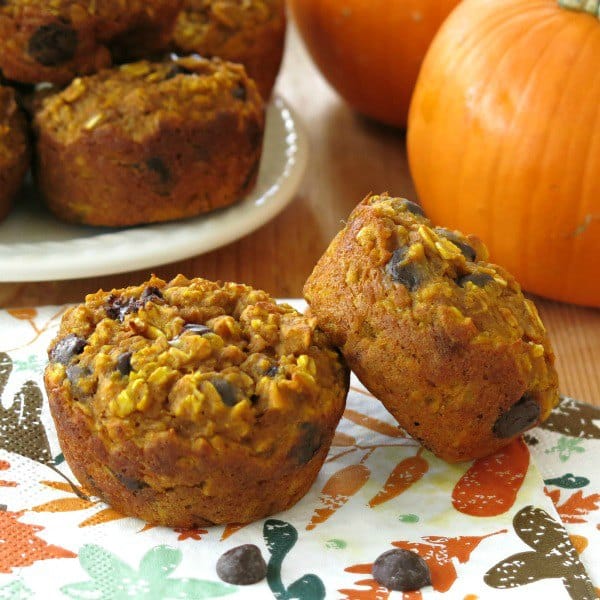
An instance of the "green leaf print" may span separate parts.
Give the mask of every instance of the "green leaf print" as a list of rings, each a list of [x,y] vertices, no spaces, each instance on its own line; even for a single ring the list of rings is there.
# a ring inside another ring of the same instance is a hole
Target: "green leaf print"
[[[185,578],[177,579],[168,577],[177,567],[181,561],[181,551],[164,545],[152,548],[142,558],[137,571],[103,548],[96,545],[86,545],[81,548],[79,555],[81,566],[93,580],[65,585],[60,590],[70,598],[92,600],[117,600],[135,598],[142,600],[171,600],[182,599],[199,600],[227,595],[235,592],[236,588],[219,582]]]
[[[33,592],[28,588],[19,580],[15,580],[5,585],[0,587],[0,600],[28,600],[33,597]]]
[[[545,451],[546,454],[558,452],[559,460],[562,462],[567,462],[573,453],[581,453],[585,452],[585,448],[582,445],[584,440],[580,438],[572,438],[564,436],[561,436],[555,446]]]

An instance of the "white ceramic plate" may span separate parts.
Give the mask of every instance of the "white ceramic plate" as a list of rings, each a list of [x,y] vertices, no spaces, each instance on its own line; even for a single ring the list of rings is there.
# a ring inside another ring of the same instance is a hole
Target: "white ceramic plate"
[[[0,224],[0,281],[39,281],[80,278],[130,271],[168,263],[204,253],[229,243],[250,233],[277,215],[291,200],[302,178],[308,159],[308,142],[306,134],[297,116],[280,98],[275,98],[268,107],[263,156],[256,186],[252,193],[236,205],[199,217],[182,221],[123,229],[95,228],[69,225],[56,220],[31,191],[24,194],[25,198],[7,219]]]

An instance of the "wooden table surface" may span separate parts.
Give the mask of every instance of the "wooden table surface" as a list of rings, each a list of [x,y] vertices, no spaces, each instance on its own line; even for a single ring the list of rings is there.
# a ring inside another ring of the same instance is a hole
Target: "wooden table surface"
[[[205,255],[153,269],[160,277],[169,278],[180,272],[186,275],[243,282],[262,288],[279,297],[295,297],[300,295],[303,283],[316,261],[353,207],[368,193],[388,192],[415,200],[416,195],[408,170],[403,133],[363,120],[347,108],[313,67],[294,29],[290,28],[286,53],[276,90],[299,112],[309,133],[311,152],[308,170],[298,193],[284,212],[254,233],[223,248]],[[583,308],[537,299],[537,304],[548,328],[555,348],[562,392],[583,401],[600,405],[600,310]],[[148,270],[110,276],[57,282],[0,284],[0,307],[30,306],[78,301],[88,292],[139,283],[149,276]]]

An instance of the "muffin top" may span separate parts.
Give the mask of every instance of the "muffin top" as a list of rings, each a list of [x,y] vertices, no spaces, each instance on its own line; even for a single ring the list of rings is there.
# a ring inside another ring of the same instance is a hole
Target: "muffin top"
[[[23,154],[27,152],[27,142],[25,120],[17,104],[15,94],[13,89],[6,87],[0,86],[0,169],[5,169],[10,167],[20,160]]]
[[[200,47],[207,53],[218,54],[219,49],[234,35],[247,31],[250,36],[252,31],[263,26],[271,21],[284,21],[283,0],[184,0],[182,10],[177,20],[173,36],[174,41],[178,48],[188,51],[193,51]],[[259,39],[254,42],[259,43]]]
[[[181,275],[167,283],[155,277],[141,286],[88,295],[84,303],[69,310],[64,316],[58,336],[50,345],[46,377],[49,387],[61,389],[64,397],[89,418],[94,430],[109,440],[132,440],[140,447],[174,433],[195,451],[205,444],[218,451],[230,445],[243,446],[250,454],[270,455],[289,430],[294,437],[304,430],[304,443],[297,449],[302,464],[321,444],[318,422],[339,419],[344,404],[348,372],[341,358],[312,318],[304,316],[286,304],[277,304],[268,294],[237,283],[215,283],[200,279],[189,280]]]
[[[195,56],[181,58],[173,56],[171,61],[154,63],[145,60],[102,71],[92,76],[77,78],[61,92],[51,95],[43,101],[41,110],[36,114],[36,124],[54,137],[58,142],[70,143],[91,132],[118,134],[139,141],[157,132],[166,123],[194,123],[210,121],[220,112],[230,110],[243,117],[263,110],[262,101],[253,81],[248,78],[242,66],[217,59],[210,60]]]

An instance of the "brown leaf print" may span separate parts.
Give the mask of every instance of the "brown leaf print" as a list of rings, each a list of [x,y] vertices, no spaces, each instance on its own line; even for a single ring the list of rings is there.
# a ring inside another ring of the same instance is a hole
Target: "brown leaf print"
[[[46,465],[53,465],[54,461],[51,456],[49,445],[45,429],[41,421],[41,414],[43,399],[41,390],[34,381],[27,381],[16,395],[10,407],[6,408],[0,405],[0,447],[10,452],[16,453]]]
[[[8,313],[15,318],[21,320],[29,320],[34,319],[37,315],[37,310],[34,308],[15,308],[11,309],[7,309]]]
[[[453,505],[457,511],[471,516],[484,517],[493,517],[504,513],[512,507],[528,470],[530,458],[529,449],[520,437],[492,455],[475,461],[454,487],[452,495]]]
[[[45,528],[38,525],[23,523],[18,520],[25,512],[0,511],[0,546],[2,550],[0,554],[0,573],[11,573],[14,568],[31,565],[40,560],[59,558],[73,558],[77,555],[66,549],[49,544],[35,534]]]
[[[591,600],[596,598],[595,590],[564,527],[543,510],[532,506],[527,506],[517,513],[513,520],[513,526],[520,539],[533,550],[513,554],[490,568],[484,576],[485,584],[497,589],[505,589],[523,586],[533,582],[548,578],[561,578],[566,590],[573,600]]]
[[[403,431],[398,427],[393,426],[386,422],[366,415],[348,408],[343,412],[343,417],[355,423],[380,434],[395,438],[402,438],[406,437]]]
[[[570,398],[562,397],[560,404],[554,409],[546,421],[539,425],[541,428],[572,437],[576,437],[588,439],[600,439],[600,428],[593,422],[600,420],[600,408],[592,405],[578,402]]]
[[[1,399],[5,389],[7,383],[13,368],[12,358],[5,352],[0,352],[0,399]]]
[[[356,444],[355,438],[349,435],[339,431],[336,431],[331,446],[343,447],[352,446]]]
[[[316,508],[310,522],[305,529],[311,530],[328,519],[365,485],[370,475],[370,469],[363,464],[353,464],[343,468],[332,475],[326,483],[321,491],[319,499],[320,506]]]
[[[422,448],[420,448],[415,456],[405,459],[398,463],[389,476],[380,492],[368,502],[371,508],[395,498],[408,489],[415,483],[420,480],[429,468],[428,462],[421,456]]]

